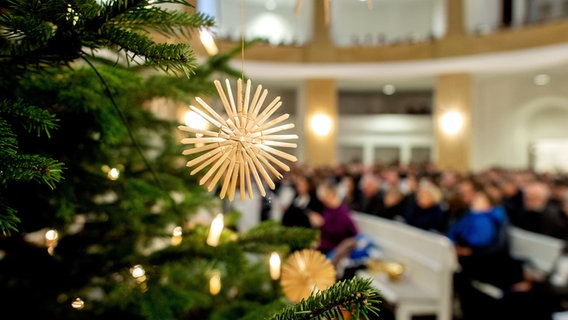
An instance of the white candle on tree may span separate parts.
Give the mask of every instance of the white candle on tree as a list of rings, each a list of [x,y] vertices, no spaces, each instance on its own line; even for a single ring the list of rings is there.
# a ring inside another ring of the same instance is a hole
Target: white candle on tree
[[[280,257],[277,252],[272,252],[272,253],[269,260],[270,270],[270,275],[272,280],[277,280],[280,278],[281,266],[281,261]]]
[[[214,247],[218,245],[219,239],[224,226],[223,214],[220,213],[216,215],[216,216],[212,221],[210,229],[207,240],[207,244]]]

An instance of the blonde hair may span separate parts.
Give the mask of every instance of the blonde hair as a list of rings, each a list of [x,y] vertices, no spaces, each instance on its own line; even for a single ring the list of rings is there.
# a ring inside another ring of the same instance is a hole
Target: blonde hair
[[[433,183],[429,181],[424,180],[419,183],[418,189],[418,193],[420,191],[424,191],[428,193],[431,197],[434,204],[439,204],[442,200],[442,193],[440,189]]]

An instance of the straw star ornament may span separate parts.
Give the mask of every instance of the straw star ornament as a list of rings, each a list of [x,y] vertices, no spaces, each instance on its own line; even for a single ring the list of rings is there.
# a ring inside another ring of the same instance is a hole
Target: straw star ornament
[[[288,257],[286,262],[282,267],[281,284],[284,295],[292,302],[299,302],[303,299],[306,299],[315,293],[327,289],[336,282],[336,274],[335,269],[329,260],[319,251],[312,249],[302,249],[304,250],[294,252]]]
[[[253,179],[262,196],[266,195],[263,180],[271,190],[275,188],[273,178],[282,179],[282,175],[277,168],[288,172],[291,168],[280,159],[296,162],[297,158],[274,147],[297,148],[297,144],[283,141],[299,138],[294,134],[274,134],[294,127],[294,123],[280,124],[289,118],[289,114],[284,114],[269,120],[282,104],[278,96],[263,109],[268,90],[258,85],[251,100],[251,80],[247,80],[245,89],[241,78],[237,82],[236,104],[232,92],[230,82],[226,79],[226,93],[220,81],[214,82],[227,115],[225,119],[199,97],[195,99],[203,110],[191,105],[190,109],[197,113],[218,130],[212,131],[194,128],[187,126],[178,126],[180,130],[196,134],[196,138],[183,138],[181,143],[195,146],[183,151],[184,155],[202,154],[187,162],[188,167],[194,167],[189,174],[193,175],[210,166],[206,173],[198,180],[200,185],[207,184],[208,191],[212,191],[220,180],[223,179],[220,195],[221,200],[227,195],[231,202],[234,198],[238,186],[241,200],[245,199],[246,193],[251,200],[253,196]]]

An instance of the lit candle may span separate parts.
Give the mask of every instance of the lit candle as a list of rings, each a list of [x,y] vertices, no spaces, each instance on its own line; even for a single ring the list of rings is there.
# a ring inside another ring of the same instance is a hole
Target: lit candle
[[[136,265],[131,268],[130,267],[130,272],[133,278],[135,278],[139,283],[143,283],[147,278],[146,277],[144,268],[140,265]]]
[[[273,280],[276,280],[280,278],[281,266],[281,260],[277,252],[272,252],[272,253],[269,260],[270,270],[270,275]]]
[[[77,309],[75,310],[80,310],[84,308],[84,301],[80,298],[75,298],[77,299],[73,300],[71,304],[72,308]]]
[[[219,213],[212,221],[210,229],[207,240],[207,244],[214,247],[218,245],[219,239],[224,226],[223,215],[224,214]]]
[[[112,168],[108,171],[107,176],[108,178],[113,181],[118,179],[120,174],[120,171],[116,168]]]
[[[212,295],[216,295],[220,292],[221,288],[221,283],[220,274],[218,271],[214,271],[209,281],[210,290],[210,294]]]
[[[176,246],[180,244],[182,240],[182,229],[180,226],[176,226],[173,230],[173,234],[172,237],[171,242],[173,246]]]
[[[208,54],[211,55],[216,55],[219,51],[211,34],[206,30],[200,30],[200,39]]]
[[[56,230],[50,229],[52,230],[48,230],[45,234],[45,242],[47,249],[48,253],[52,256],[54,255],[54,250],[58,243],[58,233]]]

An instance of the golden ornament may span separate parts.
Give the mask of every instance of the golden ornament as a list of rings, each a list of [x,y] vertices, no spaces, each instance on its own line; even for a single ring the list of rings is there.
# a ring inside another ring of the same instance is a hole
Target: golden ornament
[[[330,261],[319,251],[311,249],[306,249],[292,253],[288,258],[286,262],[282,267],[281,278],[281,283],[284,294],[291,302],[298,302],[309,297],[314,293],[327,289],[336,282],[336,273],[334,268]]]
[[[212,191],[223,175],[223,181],[219,197],[223,199],[227,194],[230,201],[234,199],[235,191],[238,185],[241,200],[245,199],[246,192],[251,200],[253,196],[251,176],[254,180],[262,197],[266,195],[261,178],[273,190],[275,186],[270,174],[279,179],[283,176],[274,166],[286,171],[290,171],[290,167],[276,157],[293,162],[298,158],[273,147],[297,148],[295,143],[282,142],[282,140],[298,139],[298,135],[275,135],[275,133],[295,127],[292,123],[275,126],[289,118],[289,114],[284,114],[268,121],[281,105],[280,97],[276,97],[267,107],[261,110],[268,91],[259,84],[251,100],[251,80],[247,80],[244,92],[241,78],[237,83],[237,104],[233,96],[229,80],[226,79],[227,95],[218,79],[214,82],[227,115],[227,119],[222,117],[200,98],[196,96],[196,101],[202,106],[204,110],[191,105],[190,108],[216,127],[218,131],[212,131],[194,128],[187,126],[179,126],[180,130],[197,134],[196,138],[186,138],[181,140],[182,144],[192,144],[196,147],[182,151],[185,156],[203,152],[205,153],[187,162],[187,167],[196,167],[189,173],[193,175],[210,165],[212,166],[199,181],[200,186],[208,182],[208,190]]]

